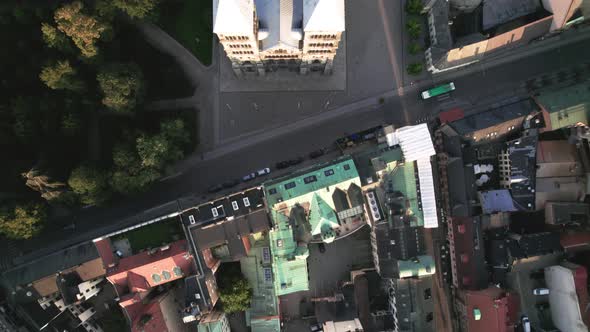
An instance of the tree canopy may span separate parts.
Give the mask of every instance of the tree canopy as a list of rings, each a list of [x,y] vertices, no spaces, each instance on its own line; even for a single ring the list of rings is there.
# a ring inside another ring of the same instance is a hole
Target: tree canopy
[[[140,157],[142,166],[147,167],[152,167],[158,169],[162,169],[166,164],[180,160],[185,156],[182,148],[189,140],[188,135],[185,131],[184,122],[179,119],[166,121],[162,123],[160,133],[152,136],[142,135],[137,140],[137,150]]]
[[[229,313],[244,311],[249,309],[252,293],[250,285],[241,272],[238,264],[237,268],[224,269],[219,272],[219,298],[222,304],[224,312]]]
[[[124,113],[129,113],[133,111],[137,105],[142,100],[144,88],[143,76],[138,66],[134,64],[112,64],[101,68],[97,76],[97,80],[103,95],[102,103],[109,108],[117,112]]]
[[[43,68],[39,76],[42,81],[50,88],[56,90],[66,90],[79,91],[83,89],[83,82],[76,77],[76,70],[71,65],[67,59],[62,61],[58,61]]]
[[[87,165],[82,165],[72,171],[69,178],[68,184],[79,197],[82,203],[88,205],[99,205],[107,201],[110,196],[110,190],[108,184],[109,174],[95,167]]]
[[[46,206],[38,203],[28,203],[24,204],[18,204],[14,206],[0,210],[0,232],[9,238],[16,239],[29,239],[39,233],[47,216]]]
[[[52,25],[46,23],[42,23],[41,28],[42,36],[44,41],[48,47],[57,49],[64,52],[68,52],[72,50],[71,42],[65,34]]]
[[[150,167],[144,167],[141,165],[141,161],[134,147],[129,144],[118,144],[113,151],[113,158],[114,168],[110,183],[113,189],[118,192],[124,194],[131,194],[143,191],[147,186],[149,184],[158,179],[161,175],[157,169]]]
[[[133,18],[144,18],[154,10],[158,4],[158,0],[113,0],[113,5],[117,8],[124,12],[128,15]]]
[[[109,27],[106,23],[102,22],[95,17],[83,13],[84,4],[80,1],[75,1],[64,5],[56,10],[54,14],[54,19],[57,25],[57,28],[71,38],[75,45],[80,49],[81,53],[84,57],[93,57],[97,55],[98,51],[96,44],[103,34]]]

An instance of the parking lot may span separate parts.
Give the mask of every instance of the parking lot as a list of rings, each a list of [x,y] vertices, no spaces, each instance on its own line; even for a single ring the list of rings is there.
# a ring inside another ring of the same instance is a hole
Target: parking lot
[[[513,270],[507,274],[507,286],[517,292],[520,298],[521,314],[529,317],[532,327],[542,327],[546,328],[548,324],[546,315],[540,315],[539,308],[543,308],[548,301],[548,295],[534,295],[532,291],[536,288],[545,287],[542,271],[545,267],[558,264],[562,256],[560,253],[552,254],[524,259],[514,266]],[[540,274],[536,278],[535,274]]]

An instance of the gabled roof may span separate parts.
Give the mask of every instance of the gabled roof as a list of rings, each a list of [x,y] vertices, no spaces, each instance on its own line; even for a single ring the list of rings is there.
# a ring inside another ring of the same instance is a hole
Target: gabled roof
[[[262,50],[267,50],[275,48],[290,48],[299,52],[299,42],[302,38],[301,28],[302,12],[302,5],[301,0],[256,0],[256,9],[260,25],[260,29],[264,29],[268,32],[268,36],[262,40]]]
[[[338,220],[336,214],[332,208],[321,198],[316,194],[314,194],[311,203],[309,217],[309,221],[312,227],[312,231],[311,234],[314,235],[323,234],[328,228],[337,227],[339,226]]]
[[[152,253],[145,251],[133,256],[122,258],[117,266],[109,270],[107,278],[113,284],[120,290],[125,288],[125,286],[143,288],[147,287],[150,288],[182,278],[191,272],[192,266],[192,257],[188,254],[187,249],[186,240],[181,240],[168,245],[167,249],[158,249]],[[138,278],[143,277],[147,285]],[[132,273],[130,279],[130,272]]]
[[[213,0],[213,32],[217,34],[238,34],[249,35],[253,34],[254,26],[254,4],[253,0]]]
[[[333,32],[340,32],[345,31],[345,11],[344,0],[303,0],[303,27],[304,31]]]

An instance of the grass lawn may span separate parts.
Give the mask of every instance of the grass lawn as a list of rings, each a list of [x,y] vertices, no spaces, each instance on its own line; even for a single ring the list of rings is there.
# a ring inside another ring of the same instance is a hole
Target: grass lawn
[[[160,26],[186,48],[194,54],[203,64],[207,66],[211,64],[212,48],[212,0],[175,0],[162,7],[159,22]]]
[[[175,238],[179,239],[183,238],[182,230],[178,219],[172,218],[168,220],[148,225],[132,231],[121,234],[115,237],[115,239],[122,238],[127,238],[131,246],[133,253],[136,253],[143,249],[158,247],[168,243],[173,242]]]

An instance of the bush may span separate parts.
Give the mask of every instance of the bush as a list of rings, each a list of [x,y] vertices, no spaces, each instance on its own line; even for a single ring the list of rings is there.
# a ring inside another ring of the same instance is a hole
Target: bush
[[[413,55],[415,55],[422,51],[422,49],[421,45],[415,42],[414,42],[409,45],[409,53]]]
[[[408,65],[407,69],[406,69],[408,74],[412,75],[416,75],[420,74],[423,70],[423,64],[419,63],[412,63]]]
[[[421,14],[423,9],[422,2],[421,0],[408,0],[406,4],[406,12],[408,12],[410,14],[414,14],[416,15]]]
[[[407,22],[406,27],[408,33],[412,39],[416,39],[420,36],[422,31],[422,27],[420,22],[417,18],[412,18]]]

